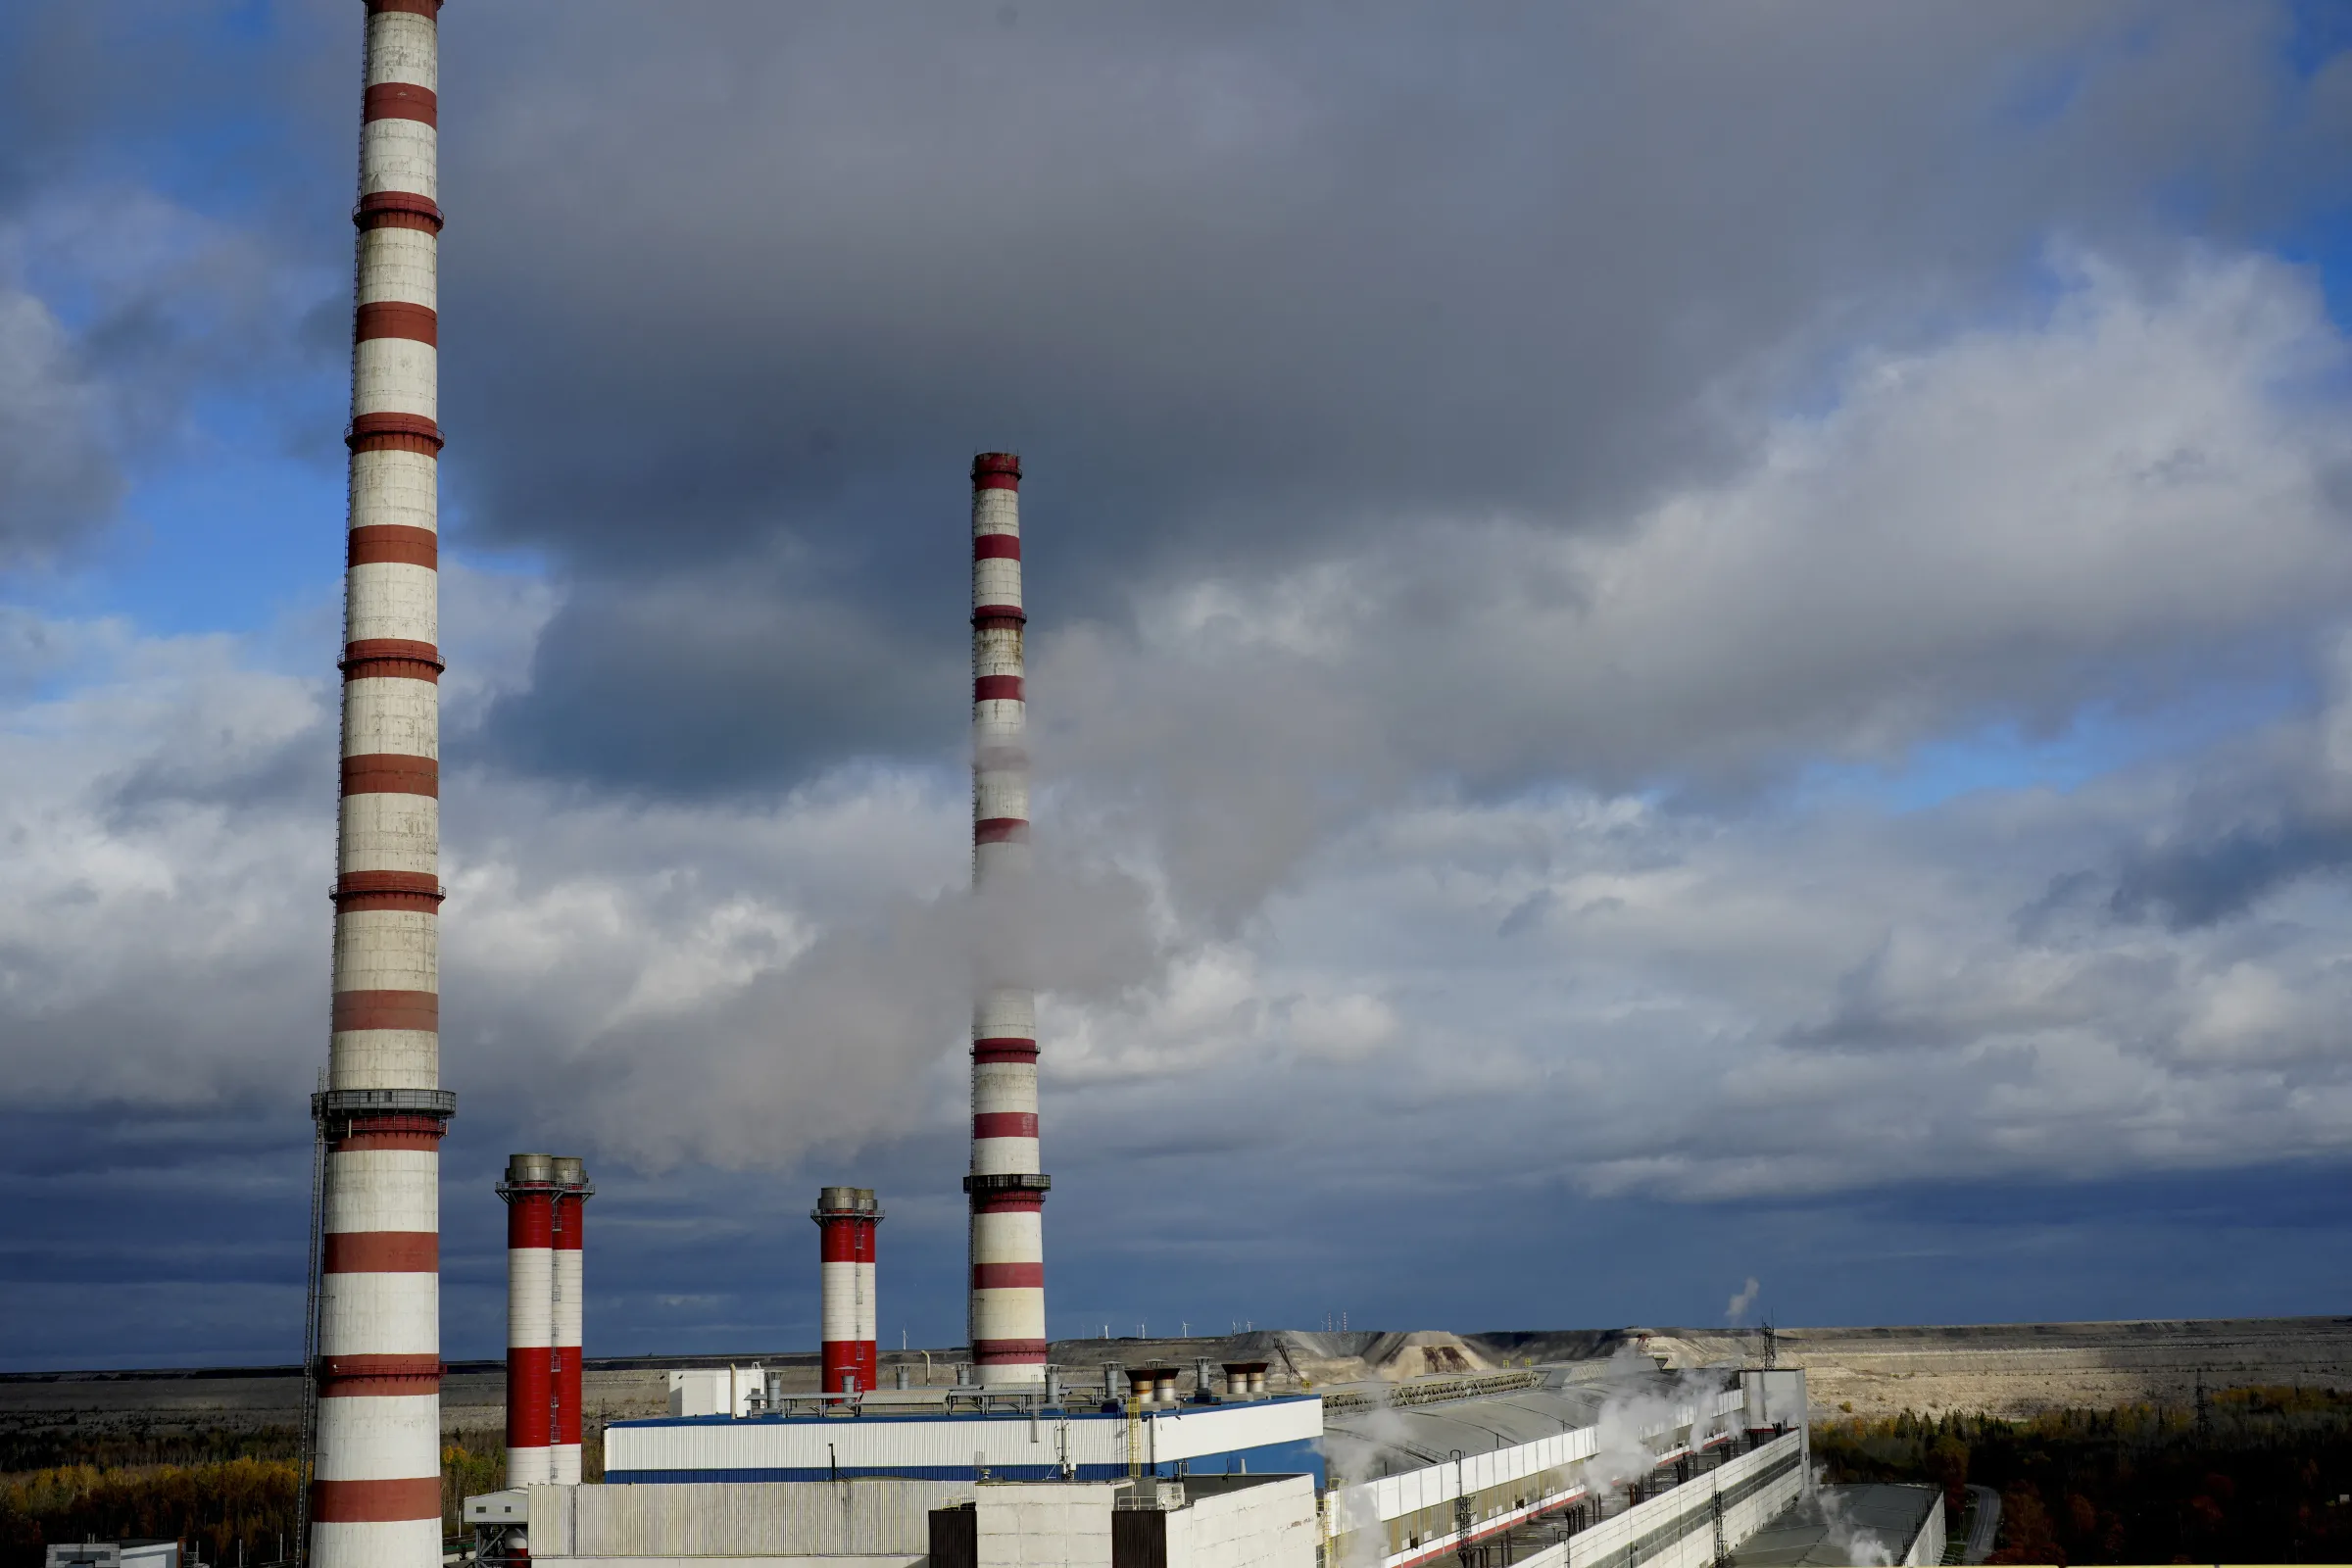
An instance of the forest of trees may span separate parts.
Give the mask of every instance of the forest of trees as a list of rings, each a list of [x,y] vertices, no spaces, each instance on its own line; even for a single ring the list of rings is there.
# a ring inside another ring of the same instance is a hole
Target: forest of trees
[[[85,1540],[178,1539],[192,1558],[220,1568],[260,1568],[284,1560],[297,1531],[298,1434],[288,1428],[242,1434],[156,1430],[84,1437],[53,1430],[37,1434],[0,1434],[0,1568],[41,1568],[45,1544]],[[458,1515],[464,1496],[499,1490],[505,1481],[505,1450],[494,1440],[450,1438],[442,1449],[444,1534],[463,1535]],[[591,1479],[601,1476],[601,1433],[589,1434],[582,1461]]]
[[[40,1568],[45,1544],[85,1540],[176,1539],[208,1563],[235,1564],[240,1542],[249,1568],[273,1560],[294,1532],[298,1435],[291,1427],[236,1433],[155,1426],[85,1433],[69,1428],[0,1434],[0,1568]]]
[[[2352,1395],[2320,1389],[2253,1387],[2218,1390],[2185,1406],[2132,1405],[2109,1410],[2066,1409],[2017,1421],[1968,1415],[1830,1421],[1814,1428],[1814,1454],[1830,1482],[1931,1481],[1945,1487],[1952,1523],[1968,1483],[1994,1488],[2003,1501],[1995,1563],[2075,1564],[2177,1562],[2352,1562]]]

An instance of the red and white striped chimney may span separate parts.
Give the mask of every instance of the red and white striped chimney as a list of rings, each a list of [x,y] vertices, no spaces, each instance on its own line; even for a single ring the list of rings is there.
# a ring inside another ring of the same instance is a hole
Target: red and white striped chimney
[[[866,1393],[874,1389],[878,1365],[876,1295],[876,1228],[883,1217],[872,1190],[826,1186],[810,1215],[820,1229],[820,1393]]]
[[[438,1568],[440,1557],[438,1242],[438,1150],[455,1098],[438,1087],[438,915],[436,534],[437,411],[437,0],[368,0],[352,397],[341,787],[328,1082],[314,1103],[324,1148],[314,1480],[307,1503],[312,1568]]]
[[[508,1206],[508,1262],[509,1284],[506,1415],[508,1486],[514,1488],[556,1481],[555,1287],[556,1273],[556,1217],[560,1194],[555,1157],[538,1153],[514,1153],[498,1192]]]
[[[978,1382],[985,1385],[1041,1383],[1046,1361],[1042,1208],[1051,1180],[1039,1171],[1037,1059],[1034,995],[1023,974],[997,972],[1018,963],[986,958],[977,976],[972,1046],[973,1154],[965,1184],[970,1210],[968,1337]],[[975,888],[984,920],[1020,917],[1018,888],[1029,870],[1029,768],[1025,735],[1024,628],[1018,502],[1020,463],[1014,454],[983,453],[972,463]],[[988,907],[992,892],[1007,899],[993,914]]]
[[[551,1376],[553,1398],[552,1478],[557,1485],[577,1485],[581,1480],[584,1204],[594,1192],[580,1158],[560,1156],[553,1160],[553,1177],[558,1189],[553,1210],[551,1347]]]

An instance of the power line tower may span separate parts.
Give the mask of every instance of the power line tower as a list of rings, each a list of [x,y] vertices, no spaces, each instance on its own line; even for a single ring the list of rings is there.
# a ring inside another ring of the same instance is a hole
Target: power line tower
[[[1777,1334],[1771,1316],[1767,1315],[1761,1321],[1761,1333],[1763,1345],[1763,1365],[1768,1368],[1777,1368]]]

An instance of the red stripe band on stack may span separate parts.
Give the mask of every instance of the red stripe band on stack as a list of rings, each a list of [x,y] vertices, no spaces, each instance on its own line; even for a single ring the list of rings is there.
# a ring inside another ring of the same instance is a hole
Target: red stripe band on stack
[[[355,315],[355,341],[368,341],[382,338],[403,338],[437,347],[437,313],[433,308],[405,302],[390,301],[362,304]]]
[[[437,126],[437,93],[412,83],[395,81],[369,85],[364,90],[364,122],[391,119],[413,120],[429,126]]]
[[[347,566],[369,564],[405,564],[437,569],[437,535],[433,530],[400,524],[379,524],[351,529],[347,545]],[[439,665],[437,649],[429,650],[429,662]],[[345,667],[352,662],[351,650],[346,648]]]
[[[436,234],[445,225],[440,210],[430,198],[405,191],[377,190],[364,194],[353,210],[353,221],[364,230],[384,227],[414,228]]]

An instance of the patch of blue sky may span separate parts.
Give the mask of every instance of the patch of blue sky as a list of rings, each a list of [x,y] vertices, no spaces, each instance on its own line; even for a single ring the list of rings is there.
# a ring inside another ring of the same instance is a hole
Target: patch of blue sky
[[[86,176],[126,178],[195,210],[228,221],[259,212],[286,210],[289,194],[330,179],[347,183],[351,141],[318,145],[318,137],[296,133],[302,99],[297,92],[270,89],[256,74],[276,74],[285,64],[282,54],[301,45],[286,34],[311,30],[319,20],[279,4],[243,3],[156,13],[147,47],[176,62],[182,80],[254,83],[257,90],[193,98],[169,90],[154,93],[144,110],[126,103],[111,120],[109,134],[78,149]],[[355,7],[346,22],[355,51],[363,18]]]
[[[2338,0],[2291,0],[2286,9],[2289,24],[2283,47],[2285,62],[2300,79],[2308,81],[2345,51],[2352,50],[2352,9]]]
[[[2096,701],[2079,710],[2064,726],[2044,732],[2006,718],[1916,745],[1898,761],[1882,765],[1821,760],[1801,769],[1787,795],[1800,808],[1836,803],[1863,803],[1896,814],[1926,810],[1965,796],[1985,792],[2046,789],[2068,794],[2100,777],[2172,758],[2188,756],[2249,732],[2309,712],[2319,697],[2307,676],[2279,671],[2265,679],[2220,685],[2153,710]]]
[[[2289,179],[2276,218],[2242,236],[2245,241],[2319,272],[2331,319],[2352,330],[2352,184],[2340,169],[2330,178],[2326,171],[2307,171]],[[1988,105],[1984,124],[1993,135],[2031,139],[2061,124],[2102,69],[2148,48],[2155,38],[2152,24],[2143,22],[2093,39],[2075,53],[2025,60]],[[2308,111],[2316,78],[2352,52],[2352,8],[2337,0],[2289,0],[2282,8],[2276,61],[2285,99],[2279,111],[2290,120]],[[2151,216],[2172,231],[2191,237],[2214,231],[2218,215],[2243,215],[2246,192],[2186,172],[2152,184],[2144,194]],[[2070,280],[2046,273],[2035,280],[2045,298],[2064,292]]]
[[[7,600],[45,614],[81,619],[122,615],[147,635],[255,632],[299,605],[334,595],[343,566],[345,483],[340,443],[313,458],[289,450],[281,413],[239,397],[200,397],[172,459],[133,480],[118,521],[72,566],[7,582]]]
[[[2040,131],[2060,123],[2074,107],[2097,71],[2113,48],[2047,57],[2024,57],[2000,85],[1986,107],[1986,119],[1993,129],[2012,133]],[[2133,46],[2145,48],[2145,32],[2132,35]]]
[[[2277,235],[2276,250],[2286,261],[2309,270],[2319,282],[2328,317],[2338,329],[2352,334],[2352,202],[2305,215]]]

